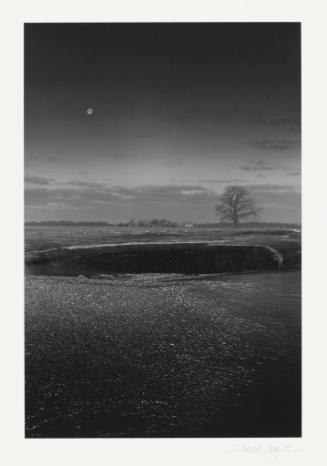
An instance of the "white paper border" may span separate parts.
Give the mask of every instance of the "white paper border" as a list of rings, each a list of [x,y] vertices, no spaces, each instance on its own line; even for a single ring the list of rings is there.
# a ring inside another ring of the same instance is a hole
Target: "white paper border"
[[[326,379],[325,370],[327,309],[325,294],[327,284],[325,235],[327,231],[326,160],[326,71],[326,8],[322,1],[249,1],[206,1],[196,2],[171,0],[161,1],[95,1],[90,2],[59,0],[54,2],[36,1],[6,1],[2,4],[0,37],[1,55],[1,114],[1,201],[3,222],[1,229],[2,260],[1,275],[2,292],[1,307],[1,440],[0,461],[5,465],[59,466],[74,465],[82,466],[137,465],[245,465],[280,464],[284,465],[325,464],[326,400]],[[132,439],[80,439],[72,440],[24,439],[23,292],[23,22],[109,22],[113,21],[209,22],[302,21],[303,79],[303,229],[304,233],[303,304],[303,388],[304,392],[303,439]]]

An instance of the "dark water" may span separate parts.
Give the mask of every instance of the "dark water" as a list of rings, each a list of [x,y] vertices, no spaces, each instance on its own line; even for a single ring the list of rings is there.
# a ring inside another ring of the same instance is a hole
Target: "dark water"
[[[134,243],[104,245],[76,248],[61,248],[42,253],[31,255],[26,260],[26,274],[40,275],[75,276],[83,275],[90,277],[100,274],[131,273],[143,274],[152,273],[167,273],[204,274],[226,272],[236,272],[256,270],[271,270],[280,268],[283,261],[282,255],[276,250],[268,246],[245,245],[218,245],[214,243],[200,243],[196,242],[180,243]]]
[[[254,228],[244,227],[236,229],[216,228],[150,228],[84,227],[45,226],[40,227],[33,226],[25,228],[25,248],[27,255],[37,255],[42,252],[52,254],[53,250],[69,247],[88,247],[99,244],[114,244],[119,245],[124,242],[139,243],[153,242],[162,246],[163,242],[217,242],[223,245],[241,245],[245,246],[266,245],[273,247],[281,253],[283,257],[282,267],[288,269],[301,268],[301,233],[292,226],[284,229],[276,228]],[[65,264],[65,274],[78,275],[78,268],[93,269],[90,260],[87,266],[81,259],[77,265],[75,256],[75,262]],[[52,274],[62,275],[63,262],[48,264]],[[188,270],[195,263],[191,261],[184,269]],[[121,269],[125,267],[124,261],[119,261]],[[161,258],[158,262],[163,265],[166,261]],[[165,272],[165,270],[151,270],[153,272]],[[38,274],[41,269],[35,265]],[[169,270],[177,272],[184,271],[177,267],[180,270]],[[106,264],[102,264],[103,268],[108,268]],[[197,269],[192,271],[197,274]],[[82,255],[86,260],[86,254]],[[263,269],[268,268],[264,265]],[[150,270],[144,270],[144,273]],[[184,260],[180,261],[185,264]],[[95,265],[99,267],[99,263]]]
[[[157,274],[110,276],[99,279],[52,277],[27,277],[26,285],[26,437],[284,437],[301,435],[301,329],[300,272],[293,271],[207,276],[161,275]]]

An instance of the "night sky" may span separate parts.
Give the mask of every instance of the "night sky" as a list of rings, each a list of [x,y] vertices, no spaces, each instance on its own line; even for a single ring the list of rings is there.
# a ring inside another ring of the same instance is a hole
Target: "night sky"
[[[300,25],[296,23],[238,23],[58,24],[25,24],[25,154],[26,220],[99,220],[114,221],[144,218],[162,218],[191,221],[214,221],[217,197],[227,185],[236,184],[247,186],[262,209],[262,221],[300,222],[300,136],[301,120]]]

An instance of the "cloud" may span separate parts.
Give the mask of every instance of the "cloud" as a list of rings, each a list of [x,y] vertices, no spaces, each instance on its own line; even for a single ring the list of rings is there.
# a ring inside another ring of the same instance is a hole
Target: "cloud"
[[[134,188],[116,187],[111,188],[112,192],[118,195],[123,195],[131,199],[136,202],[149,202],[153,203],[160,202],[183,202],[197,199],[195,200],[210,198],[216,194],[200,185],[190,184],[170,184],[168,185],[146,185]]]
[[[269,192],[273,192],[271,191],[278,192],[294,192],[295,188],[291,185],[281,184],[254,184],[250,185],[244,185],[246,188],[252,191]]]
[[[127,203],[131,205],[167,204],[172,205],[186,205],[190,204],[205,205],[209,205],[216,202],[218,194],[212,190],[197,184],[144,185],[139,187],[109,186],[101,183],[97,183],[77,181],[72,181],[67,185],[62,187],[54,184],[47,186],[27,186],[25,192],[25,202],[26,206],[49,206],[54,205],[66,207],[68,206],[81,208],[99,204],[116,204]],[[298,188],[287,184],[242,184],[255,195],[289,193],[293,194],[298,192]]]
[[[294,190],[290,190],[282,189],[280,190],[259,190],[253,192],[253,197],[259,206],[263,208],[264,213],[265,208],[269,206],[276,206],[279,210],[285,208],[294,209],[293,214],[300,209],[301,201],[301,194]]]
[[[106,186],[104,183],[92,182],[79,181],[71,180],[72,181],[68,181],[61,183],[57,183],[59,184],[63,184],[69,186],[79,187],[88,188],[105,188]]]
[[[177,178],[173,179],[172,177],[171,181],[177,183],[181,182],[190,183],[201,183],[216,184],[214,183],[221,184],[226,184],[243,183],[249,180],[245,179],[237,178],[203,178],[205,179],[199,178]]]
[[[275,170],[279,170],[279,167],[275,165],[272,165],[268,162],[260,160],[256,160],[258,161],[251,161],[246,165],[241,166],[241,169],[245,171],[258,171]]]
[[[25,182],[26,184],[41,185],[48,185],[52,183],[53,181],[53,179],[49,178],[45,178],[40,176],[32,175],[26,175],[25,178]]]
[[[25,206],[43,206],[48,204],[50,200],[50,199],[49,193],[50,191],[44,188],[28,188],[30,189],[25,189]]]
[[[229,179],[225,178],[227,179],[200,179],[199,181],[203,183],[220,183],[224,184],[233,183],[242,183],[246,181],[245,179],[241,179],[237,178],[233,179]]]
[[[262,150],[275,151],[282,152],[282,151],[299,149],[300,145],[300,141],[291,139],[257,139],[251,140],[248,144],[252,147],[256,149]]]
[[[27,188],[25,191],[25,202],[26,206],[37,206],[56,205],[67,206],[84,207],[82,206],[101,202],[111,202],[117,199],[117,197],[106,189],[100,188],[87,189],[87,190],[78,188],[74,189],[64,188],[56,188],[52,189],[42,188]]]
[[[25,202],[26,206],[36,206],[57,205],[77,207],[84,207],[101,203],[117,203],[126,202],[134,204],[145,204],[166,203],[177,204],[203,202],[213,202],[218,197],[214,192],[199,185],[163,185],[157,186],[147,185],[139,187],[129,188],[121,186],[114,186],[110,187],[100,184],[92,183],[76,182],[69,187],[33,188],[28,187],[25,192]]]
[[[275,215],[285,215],[281,212],[289,211],[290,218],[295,218],[300,216],[301,196],[299,187],[286,184],[259,184],[255,185],[244,185],[250,192],[257,205],[262,208],[262,214],[263,218],[274,210]],[[285,221],[290,220],[285,217],[284,216]]]
[[[288,133],[300,133],[301,129],[301,122],[300,118],[280,117],[279,118],[275,118],[255,120],[255,122],[267,127],[284,131]]]
[[[156,186],[152,185],[146,185],[135,187],[97,185],[79,186],[77,181],[68,187],[55,184],[41,186],[31,185],[26,186],[25,197],[25,207],[41,218],[47,218],[53,215],[57,218],[64,214],[72,218],[83,218],[90,215],[99,218],[106,219],[111,217],[113,221],[122,218],[143,218],[164,217],[179,220],[187,218],[208,219],[214,215],[214,210],[219,194],[198,184],[173,184]],[[300,215],[301,196],[297,188],[287,184],[264,184],[242,184],[249,189],[258,206],[263,208],[263,219],[270,216],[274,218],[296,218]]]

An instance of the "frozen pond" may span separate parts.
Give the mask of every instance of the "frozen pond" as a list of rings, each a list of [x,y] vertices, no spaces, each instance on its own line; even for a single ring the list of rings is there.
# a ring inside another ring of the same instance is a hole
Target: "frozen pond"
[[[299,436],[301,432],[301,322],[300,271],[279,271],[260,273],[194,276],[149,274],[104,276],[100,279],[34,276],[26,277],[26,436],[31,437],[170,437],[215,436],[226,437]]]

